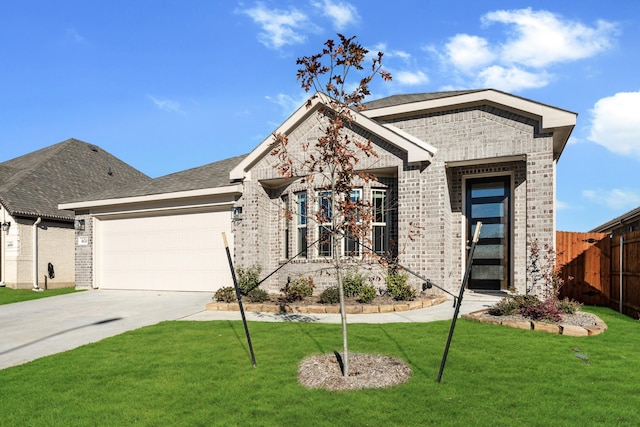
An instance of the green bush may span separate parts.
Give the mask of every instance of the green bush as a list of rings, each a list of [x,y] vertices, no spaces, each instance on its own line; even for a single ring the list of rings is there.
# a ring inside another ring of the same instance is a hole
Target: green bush
[[[224,287],[217,290],[214,295],[214,298],[216,301],[228,303],[235,302],[236,298],[235,287]]]
[[[347,297],[351,297],[359,295],[362,289],[366,283],[366,278],[362,275],[356,271],[351,271],[347,272],[343,279],[343,283],[344,295]]]
[[[359,294],[359,298],[358,300],[360,303],[367,304],[371,303],[376,297],[376,290],[374,286],[370,284],[369,284],[362,286],[362,287]]]
[[[322,304],[333,304],[339,302],[339,289],[334,286],[324,290],[319,297],[318,302]]]
[[[556,303],[558,310],[565,314],[573,314],[581,310],[583,304],[574,300],[567,298],[563,298],[565,299],[559,300]]]
[[[239,287],[246,296],[247,300],[251,302],[263,302],[269,300],[269,294],[265,291],[256,286],[260,281],[260,274],[263,268],[259,265],[256,264],[248,267],[238,267],[236,270],[236,275]]]
[[[535,295],[507,295],[488,309],[488,313],[495,316],[504,316],[516,314],[518,312],[529,307],[539,305],[540,301]]]
[[[290,281],[281,289],[282,295],[281,299],[286,302],[291,302],[300,301],[307,297],[313,296],[313,289],[315,288],[312,277],[300,277]]]
[[[389,269],[385,278],[386,290],[387,294],[395,300],[398,301],[412,301],[416,299],[417,293],[411,286],[407,284],[408,278],[409,277],[407,273],[394,269]]]

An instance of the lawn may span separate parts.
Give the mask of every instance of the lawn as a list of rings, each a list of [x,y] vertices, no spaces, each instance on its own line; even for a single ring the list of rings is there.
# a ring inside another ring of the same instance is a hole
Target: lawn
[[[410,382],[388,389],[336,392],[306,389],[297,382],[296,373],[299,362],[308,355],[335,351],[341,347],[340,325],[297,323],[249,323],[258,366],[252,368],[241,322],[229,321],[201,322],[166,322],[130,332],[73,350],[0,371],[0,425],[41,426],[238,426],[242,425],[261,426],[550,426],[637,425],[640,421],[640,322],[603,308],[588,308],[606,321],[610,330],[599,336],[578,338],[526,331],[462,320],[458,322],[441,384],[436,379],[450,322],[366,325],[356,324],[348,326],[351,351],[380,353],[397,356],[409,364],[414,372]]]
[[[30,289],[15,289],[4,287],[0,287],[0,305],[13,303],[36,299],[77,292],[74,287],[47,290],[41,292],[37,292]]]

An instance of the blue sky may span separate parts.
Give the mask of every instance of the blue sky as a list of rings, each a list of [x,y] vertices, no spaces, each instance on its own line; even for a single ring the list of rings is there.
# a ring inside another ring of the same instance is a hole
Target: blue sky
[[[296,58],[318,52],[325,41],[340,32],[353,37],[373,52],[384,51],[384,67],[394,75],[393,83],[375,83],[371,99],[396,94],[472,88],[495,88],[578,113],[578,123],[559,162],[557,180],[558,230],[586,231],[640,205],[640,2],[627,0],[535,1],[458,1],[400,0],[382,5],[372,1],[312,0],[283,1],[129,0],[25,1],[4,3],[0,17],[0,148],[0,162],[73,137],[96,144],[152,177],[164,175],[251,151],[306,99],[296,80]]]

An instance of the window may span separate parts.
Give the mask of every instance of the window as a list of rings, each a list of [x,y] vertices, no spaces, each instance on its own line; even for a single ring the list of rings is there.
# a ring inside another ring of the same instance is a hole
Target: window
[[[318,207],[319,229],[319,246],[318,255],[322,257],[330,257],[333,255],[332,244],[333,240],[332,225],[331,223],[332,219],[332,195],[331,191],[323,191],[318,193]]]
[[[372,225],[373,248],[375,253],[381,255],[385,255],[388,250],[388,237],[386,195],[386,190],[382,189],[375,189],[372,191],[373,213],[374,215]]]
[[[307,238],[307,197],[306,193],[297,193],[296,210],[296,230],[297,238],[296,247],[300,257],[307,258],[307,245],[308,247]]]
[[[344,241],[344,254],[350,256],[360,256],[360,242],[358,238],[350,236],[347,231]],[[356,189],[351,191],[351,202],[359,202],[362,197],[362,189]],[[353,214],[356,222],[360,222],[360,217],[357,208]]]

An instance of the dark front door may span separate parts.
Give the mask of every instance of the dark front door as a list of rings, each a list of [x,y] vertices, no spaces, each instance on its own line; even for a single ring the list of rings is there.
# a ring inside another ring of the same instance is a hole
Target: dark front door
[[[496,290],[507,289],[510,275],[509,267],[510,263],[510,176],[503,177],[480,178],[467,180],[466,193],[467,240],[471,239],[478,221],[482,222],[480,237],[475,249],[474,260],[469,279],[468,288],[482,290]]]

